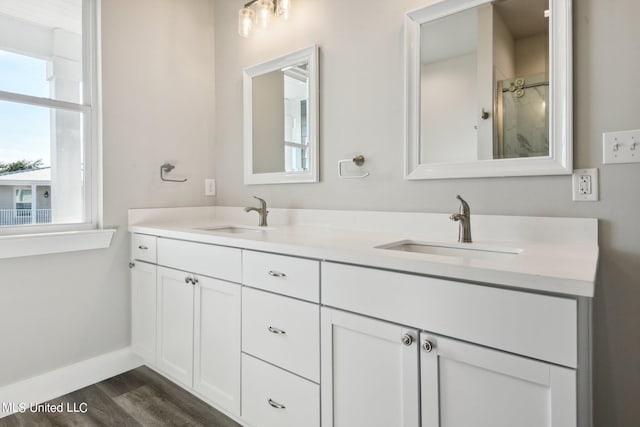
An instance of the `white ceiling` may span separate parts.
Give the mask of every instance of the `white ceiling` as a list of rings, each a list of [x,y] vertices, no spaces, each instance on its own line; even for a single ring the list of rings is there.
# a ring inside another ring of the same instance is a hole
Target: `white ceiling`
[[[82,26],[82,0],[0,0],[0,14],[6,15],[26,21],[48,28],[59,28],[76,33],[81,34]]]
[[[547,18],[544,17],[544,11],[549,9],[549,0],[498,0],[493,3],[495,10],[500,14],[515,40],[518,39],[535,35],[542,33],[547,32],[549,23]]]

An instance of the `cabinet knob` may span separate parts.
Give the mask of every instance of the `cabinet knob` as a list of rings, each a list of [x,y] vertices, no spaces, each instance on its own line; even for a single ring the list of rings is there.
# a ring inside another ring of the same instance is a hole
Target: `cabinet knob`
[[[273,407],[273,408],[280,409],[285,409],[286,407],[286,406],[279,403],[275,401],[273,401],[270,397],[268,400],[269,405]]]
[[[424,351],[428,353],[432,351],[433,347],[433,345],[430,341],[425,339],[422,344],[422,348]]]
[[[286,331],[282,330],[281,329],[270,326],[267,327],[268,331],[274,334],[279,335],[286,334]]]
[[[268,273],[270,276],[275,277],[286,277],[286,274],[284,273],[272,270],[269,270]]]
[[[186,284],[192,283],[192,281],[191,277],[187,276],[186,278],[185,276],[185,280],[184,278]]]
[[[133,262],[129,262],[129,263],[128,265],[130,269],[134,268],[135,267],[135,263]]]
[[[191,280],[192,285],[195,285],[199,283],[199,281],[197,277],[193,276]]]
[[[402,342],[405,346],[409,346],[413,343],[414,339],[411,335],[407,333],[402,336]]]

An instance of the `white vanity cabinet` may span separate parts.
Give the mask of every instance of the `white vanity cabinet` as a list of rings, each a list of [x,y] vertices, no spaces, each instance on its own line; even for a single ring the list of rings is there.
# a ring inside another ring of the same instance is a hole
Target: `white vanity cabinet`
[[[238,249],[138,234],[132,234],[132,247],[132,350],[149,365],[234,415],[240,415],[240,329],[241,285],[228,280],[241,281],[241,251]],[[148,262],[140,262],[141,258]]]
[[[577,426],[576,415],[576,370],[563,367],[423,332],[420,339],[420,356],[422,427],[514,427],[554,427]]]
[[[157,368],[171,377],[194,390],[233,413],[239,414],[240,396],[240,285],[164,267],[158,267],[157,332]]]
[[[427,272],[411,273],[400,263],[395,269],[360,265],[366,258],[349,261],[347,252],[299,252],[280,242],[222,238],[158,229],[158,235],[132,234],[132,348],[150,366],[248,427],[591,427],[590,350],[590,297],[555,294],[429,276]],[[523,279],[538,283],[542,278],[531,274]],[[157,229],[137,228],[135,232],[150,233]],[[222,246],[218,243],[234,242],[238,247]],[[195,241],[180,240],[192,236]]]
[[[130,263],[131,271],[131,331],[132,351],[143,359],[146,363],[155,364],[156,348],[156,265],[136,260]]]
[[[242,326],[242,418],[254,427],[320,427],[320,342],[319,273],[320,265],[319,261],[287,256],[243,250]]]
[[[241,389],[240,371],[241,365],[239,358],[241,342],[240,336],[241,330],[241,287],[237,284],[205,277],[198,276],[198,282],[194,289],[194,358],[193,387],[196,391],[221,407],[236,415],[240,415]]]
[[[323,427],[348,425],[387,426],[416,426],[429,427],[528,427],[576,427],[578,414],[577,359],[586,360],[578,355],[577,305],[574,299],[522,292],[347,265],[325,262],[322,266],[322,389]],[[374,316],[377,320],[351,313]],[[418,341],[416,329],[422,331]]]
[[[575,370],[467,343],[387,322],[329,308],[322,307],[322,427],[354,426],[443,427],[555,427],[576,426],[576,374]]]
[[[155,364],[156,350],[156,256],[156,236],[140,234],[132,234],[131,249],[132,260],[130,264],[131,294],[131,314],[132,324],[131,331],[132,351],[143,359],[146,363]]]
[[[162,371],[183,384],[188,386],[192,386],[193,368],[193,340],[194,288],[191,282],[192,276],[182,271],[162,267],[158,267],[157,329],[157,367]]]
[[[321,319],[322,351],[322,427],[358,426],[377,427],[419,427],[419,384],[417,330],[382,321],[323,307]]]
[[[158,260],[157,339],[157,365],[158,369],[235,415],[240,413],[240,326],[241,286],[228,280],[241,281],[241,249],[171,239],[159,238],[157,243]]]

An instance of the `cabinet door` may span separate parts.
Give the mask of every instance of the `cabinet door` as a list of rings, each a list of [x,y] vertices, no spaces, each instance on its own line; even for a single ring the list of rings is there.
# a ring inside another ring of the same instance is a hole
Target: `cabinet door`
[[[144,359],[147,364],[155,365],[156,350],[156,266],[144,262],[136,261],[131,270],[131,285],[132,351]]]
[[[422,427],[572,427],[576,427],[576,378],[574,370],[533,360],[507,353],[449,339],[422,332],[420,341],[422,405]]]
[[[194,389],[212,401],[236,416],[240,416],[240,359],[241,325],[240,310],[241,292],[240,285],[204,277],[197,277],[197,284],[195,288],[194,349]]]
[[[184,281],[189,275],[184,272],[158,266],[157,332],[158,341],[157,364],[159,369],[175,380],[187,386],[192,386],[193,360],[193,304],[194,286]]]
[[[322,427],[351,427],[356,426],[379,427],[419,427],[419,384],[417,331],[397,325],[322,307],[321,312],[321,333]],[[412,342],[405,346],[402,339],[406,335],[410,336]]]

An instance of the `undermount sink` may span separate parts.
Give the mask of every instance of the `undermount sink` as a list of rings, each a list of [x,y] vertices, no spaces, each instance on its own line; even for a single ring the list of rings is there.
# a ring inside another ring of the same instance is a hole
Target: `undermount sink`
[[[206,231],[214,233],[229,234],[258,234],[269,230],[273,230],[273,228],[259,227],[244,226],[228,225],[223,226],[207,227],[197,228],[202,231]]]
[[[407,240],[403,240],[379,246],[375,248],[425,254],[454,257],[475,259],[488,260],[507,260],[519,255],[522,251],[521,249],[504,247],[498,247],[486,245],[466,244],[453,245]]]

